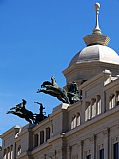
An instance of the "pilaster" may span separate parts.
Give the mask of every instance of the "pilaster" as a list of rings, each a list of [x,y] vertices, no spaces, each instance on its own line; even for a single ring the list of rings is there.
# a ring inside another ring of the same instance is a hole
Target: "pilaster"
[[[105,159],[109,159],[109,128],[107,128],[103,131],[104,137],[104,157]]]

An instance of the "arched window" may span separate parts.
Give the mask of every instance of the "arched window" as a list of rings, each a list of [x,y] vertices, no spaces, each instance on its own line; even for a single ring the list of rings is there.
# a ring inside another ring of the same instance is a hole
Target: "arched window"
[[[115,95],[113,93],[110,97],[109,102],[109,109],[113,109],[111,108],[115,107],[116,104],[115,103],[116,99],[115,101]]]
[[[39,135],[37,134],[35,134],[34,137],[34,147],[37,147],[39,142],[38,143],[39,139]]]
[[[21,153],[21,145],[19,145],[17,151],[17,152],[18,157]]]
[[[116,106],[119,105],[119,91],[116,91]]]
[[[41,131],[40,134],[40,144],[43,144],[44,142],[44,131]]]
[[[79,126],[81,122],[80,113],[77,113],[77,123],[76,121],[77,126]]]
[[[71,129],[73,129],[73,119],[72,117],[71,124]]]
[[[101,99],[100,95],[97,95],[97,114],[101,114]]]
[[[96,99],[94,97],[91,101],[91,105],[92,113],[92,117],[95,117],[96,115]]]
[[[46,129],[46,142],[49,138],[50,140],[50,136],[51,130],[50,132],[50,127],[49,127],[47,128]]]
[[[11,159],[13,159],[13,145],[11,145]]]
[[[73,125],[75,129],[76,125],[76,116],[74,116],[74,121],[73,119],[74,123],[73,121],[74,124]]]
[[[86,106],[85,115],[85,121],[89,120],[91,117],[91,107],[90,102],[86,102]]]
[[[10,148],[8,146],[7,150],[8,156],[7,154],[7,159],[10,159]]]
[[[7,151],[8,150],[4,149],[3,159],[7,159]]]
[[[71,123],[71,129],[74,129],[76,126],[76,116],[73,116]]]

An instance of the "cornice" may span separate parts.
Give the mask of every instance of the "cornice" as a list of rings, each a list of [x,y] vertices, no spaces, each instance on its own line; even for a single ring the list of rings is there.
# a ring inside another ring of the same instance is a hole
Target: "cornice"
[[[88,70],[93,68],[100,67],[105,67],[106,69],[107,66],[111,68],[114,68],[119,70],[119,65],[118,64],[110,63],[99,61],[88,61],[86,62],[80,63],[76,63],[70,66],[63,71],[63,74],[66,75],[73,71],[74,69],[77,70],[81,70],[88,69]]]

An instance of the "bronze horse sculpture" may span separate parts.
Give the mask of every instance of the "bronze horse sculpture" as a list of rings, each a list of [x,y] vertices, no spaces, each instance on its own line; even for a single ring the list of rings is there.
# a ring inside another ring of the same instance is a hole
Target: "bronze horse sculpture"
[[[31,121],[34,121],[34,117],[33,113],[25,108],[26,102],[23,98],[22,100],[22,103],[18,104],[14,107],[11,108],[10,111],[7,112],[7,114],[13,114],[20,117],[21,118],[23,118],[27,121],[32,124],[33,122]]]
[[[37,93],[44,92],[42,93],[48,94],[55,97],[64,103],[72,104],[80,100],[78,87],[75,81],[70,84],[68,88],[67,86],[67,92],[65,89],[58,86],[54,77],[52,75],[51,80],[51,82],[47,81],[43,82],[42,86],[41,84],[41,89],[38,89]]]
[[[31,111],[27,110],[25,106],[26,106],[26,100],[22,99],[22,102],[18,104],[14,107],[10,108],[10,111],[7,112],[7,114],[13,114],[20,117],[21,118],[23,118],[27,121],[32,124],[38,124],[43,120],[46,118],[48,117],[44,115],[43,109],[45,109],[42,104],[42,103],[37,102],[33,102],[39,104],[40,106],[40,110],[39,114],[33,114]]]
[[[37,93],[44,92],[42,93],[48,94],[52,96],[56,97],[61,101],[65,103],[69,103],[69,99],[68,99],[66,90],[65,89],[58,86],[54,77],[52,75],[51,80],[51,82],[47,81],[43,82],[43,84],[41,86],[42,89],[38,89]]]

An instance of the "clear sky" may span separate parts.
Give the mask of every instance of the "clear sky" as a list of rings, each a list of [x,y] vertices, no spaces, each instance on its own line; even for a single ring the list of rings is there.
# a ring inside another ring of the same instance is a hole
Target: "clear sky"
[[[36,92],[44,80],[49,80],[53,74],[56,78],[57,82],[62,88],[66,83],[66,82],[62,72],[68,65],[73,56],[80,50],[86,46],[83,41],[83,37],[88,34],[91,34],[93,29],[95,25],[95,13],[94,8],[95,0],[0,0],[0,134],[1,134],[10,128],[15,125],[23,125],[28,123],[14,115],[7,115],[6,112],[13,106],[21,102],[22,97],[27,100],[27,108],[31,110],[35,113],[38,113],[39,109],[38,105],[34,104],[34,101],[38,101],[43,103],[46,108],[47,115],[52,112],[52,108],[56,106],[60,103],[57,99],[47,95],[43,94],[37,94]],[[109,36],[111,39],[109,46],[113,48],[118,54],[119,50],[119,0],[98,0],[101,4],[100,14],[99,18],[100,22],[100,27],[103,33]]]

